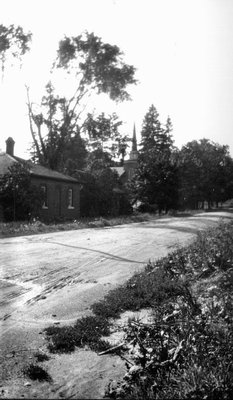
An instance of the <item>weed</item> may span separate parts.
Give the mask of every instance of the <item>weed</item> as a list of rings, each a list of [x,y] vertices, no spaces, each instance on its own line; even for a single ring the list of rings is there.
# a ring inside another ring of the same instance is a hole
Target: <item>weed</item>
[[[144,221],[145,221],[157,218],[155,215],[145,214],[139,214],[141,213],[130,216],[126,216],[103,218],[101,217],[93,219],[87,218],[82,218],[78,221],[58,223],[52,223],[46,224],[40,221],[30,222],[27,221],[23,222],[18,221],[18,222],[0,223],[0,236],[3,237],[19,236],[33,234],[53,232],[74,230],[88,228],[98,228],[108,226],[112,226]]]
[[[38,362],[41,362],[49,360],[49,356],[47,354],[40,352],[36,352],[35,354],[34,352],[34,357],[36,358]]]
[[[52,326],[45,329],[47,336],[50,341],[48,347],[51,352],[71,352],[75,350],[75,347],[83,347],[87,345],[92,349],[97,351],[101,351],[106,349],[110,345],[101,339],[102,336],[107,336],[109,333],[109,323],[106,319],[95,316],[88,316],[78,320],[74,326],[56,327]]]
[[[24,369],[24,374],[33,380],[46,381],[51,382],[52,380],[51,376],[48,373],[48,372],[38,365],[30,364],[29,366]]]
[[[137,321],[129,321],[126,343],[130,347],[131,365],[127,364],[128,371],[123,380],[116,388],[109,387],[106,393],[107,397],[123,399],[154,399],[158,400],[171,399],[203,399],[212,400],[233,398],[233,318],[232,295],[233,233],[233,223],[221,225],[217,228],[199,235],[194,243],[186,248],[178,250],[158,262],[154,266],[150,264],[145,272],[134,278],[133,286],[154,308],[154,323],[150,325],[141,323]],[[213,283],[208,291],[208,281]],[[153,290],[153,286],[161,293],[158,294]],[[151,284],[147,279],[145,274],[151,278]],[[149,293],[141,294],[147,288]]]

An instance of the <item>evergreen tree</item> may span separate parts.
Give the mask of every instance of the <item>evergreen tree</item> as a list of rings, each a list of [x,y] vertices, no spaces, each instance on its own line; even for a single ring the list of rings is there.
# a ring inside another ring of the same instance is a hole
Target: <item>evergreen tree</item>
[[[172,208],[176,208],[178,203],[178,173],[176,159],[174,155],[173,141],[171,136],[172,126],[169,116],[164,128],[159,120],[159,115],[154,105],[151,105],[148,112],[145,116],[143,123],[141,135],[142,135],[141,148],[139,152],[139,166],[133,179],[129,186],[133,200],[140,200],[142,203],[156,206],[160,212],[163,210],[167,211]]]
[[[170,152],[172,148],[173,144],[171,135],[172,127],[171,119],[168,116],[166,124],[164,129],[159,119],[159,115],[154,105],[152,104],[149,109],[149,110],[145,116],[143,122],[141,134],[142,138],[141,142],[142,152],[146,157],[151,153],[158,152]]]

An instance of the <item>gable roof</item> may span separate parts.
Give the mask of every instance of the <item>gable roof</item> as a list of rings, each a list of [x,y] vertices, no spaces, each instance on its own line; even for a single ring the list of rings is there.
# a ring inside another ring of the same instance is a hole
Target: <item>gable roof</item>
[[[5,153],[0,153],[0,175],[3,175],[7,173],[8,171],[9,173],[8,168],[12,166],[16,161],[14,158],[9,155]]]
[[[79,183],[77,179],[51,169],[42,166],[38,164],[34,164],[30,161],[25,160],[21,158],[14,156],[12,156],[6,153],[0,153],[0,175],[3,175],[8,172],[8,168],[14,164],[15,163],[21,163],[25,162],[29,165],[30,171],[29,171],[32,176],[39,177],[56,180],[65,181],[76,183]]]

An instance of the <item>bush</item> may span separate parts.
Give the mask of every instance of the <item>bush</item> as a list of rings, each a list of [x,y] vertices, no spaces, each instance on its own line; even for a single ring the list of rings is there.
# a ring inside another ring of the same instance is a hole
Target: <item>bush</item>
[[[52,380],[51,376],[48,373],[48,372],[38,365],[30,364],[29,366],[24,369],[24,374],[33,380],[46,381],[51,382]]]
[[[21,164],[16,162],[13,166],[9,167],[9,172],[4,175],[0,177],[0,199],[1,207],[4,218],[4,220],[9,221],[16,221],[29,220],[32,216],[36,215],[38,209],[41,208],[43,201],[43,194],[41,190],[37,187],[31,184],[31,180],[30,176],[29,167],[27,163]]]
[[[143,213],[147,212],[152,213],[156,213],[158,210],[158,206],[155,204],[152,205],[148,203],[143,203],[139,205],[137,209],[138,212],[142,212]]]

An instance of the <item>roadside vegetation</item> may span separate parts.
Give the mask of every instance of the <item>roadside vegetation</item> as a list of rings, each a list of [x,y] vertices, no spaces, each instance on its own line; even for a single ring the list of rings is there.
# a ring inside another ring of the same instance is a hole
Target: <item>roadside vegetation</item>
[[[143,272],[135,275],[122,286],[112,291],[102,300],[92,306],[93,315],[77,321],[74,326],[50,327],[46,329],[49,351],[54,352],[72,352],[77,347],[87,346],[96,351],[103,351],[112,346],[105,340],[111,331],[112,324],[124,311],[146,309],[150,310],[152,317],[151,322],[145,323],[133,318],[126,323],[124,341],[117,353],[126,360],[127,372],[122,382],[110,382],[105,394],[107,398],[138,399],[230,399],[233,395],[233,290],[233,223],[221,223],[218,227],[199,234],[194,243],[187,247],[181,248],[154,263],[149,263]]]
[[[0,222],[0,238],[2,237],[19,236],[37,234],[53,232],[74,230],[88,228],[100,228],[105,227],[146,221],[157,218],[161,218],[162,217],[155,214],[147,213],[138,213],[140,212],[130,215],[114,217],[110,217],[86,218],[82,218],[78,220],[67,222],[56,223],[52,223],[46,224],[41,221],[37,220],[30,222],[26,221],[4,222]],[[191,211],[186,213],[181,212],[177,212],[174,214],[180,217],[184,216],[188,216],[194,214]],[[171,212],[170,215],[174,215]]]
[[[32,380],[45,381],[51,382],[52,380],[51,376],[48,373],[45,369],[38,365],[34,364],[31,364],[27,367],[25,367],[24,372],[23,370],[25,376],[26,376]]]

